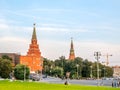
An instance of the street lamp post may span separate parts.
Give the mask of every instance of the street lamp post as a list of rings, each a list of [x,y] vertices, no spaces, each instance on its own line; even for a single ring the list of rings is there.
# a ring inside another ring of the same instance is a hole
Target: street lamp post
[[[100,52],[94,52],[95,59],[97,60],[97,84],[99,87],[99,61],[101,54]]]
[[[79,65],[77,64],[76,63],[77,71],[77,80],[78,78],[78,69]]]
[[[104,69],[104,79],[105,77],[105,68],[106,70],[105,66],[103,69]]]
[[[61,76],[62,74],[62,80],[64,77],[64,60],[62,58],[62,67],[61,74],[62,72]]]
[[[40,80],[42,80],[42,70],[40,70],[39,74],[40,76]]]
[[[90,66],[91,70],[91,73],[90,76],[92,80],[92,66]]]
[[[50,76],[52,76],[52,64],[50,67]]]
[[[26,65],[24,65],[24,82],[26,79]]]
[[[42,79],[42,69],[38,71],[41,71],[39,72],[40,78],[41,81]],[[41,62],[40,67],[43,67],[43,64]],[[38,66],[39,66],[39,65],[38,64]]]

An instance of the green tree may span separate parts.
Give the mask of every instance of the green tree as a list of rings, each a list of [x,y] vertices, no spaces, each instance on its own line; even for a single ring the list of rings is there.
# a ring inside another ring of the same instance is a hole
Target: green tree
[[[59,67],[54,67],[56,68],[53,68],[51,72],[52,76],[56,76],[62,78],[63,76],[63,68]]]
[[[30,71],[28,67],[24,65],[20,64],[16,65],[16,66],[14,70],[14,75],[16,79],[23,80],[25,78],[26,79],[30,78],[29,77]],[[25,76],[26,77],[24,77],[24,76]]]
[[[60,59],[55,60],[55,66],[64,67],[65,59],[66,61],[65,56],[61,56],[61,57],[58,58]]]
[[[112,67],[106,66],[105,69],[105,77],[112,77],[113,75],[113,71]]]
[[[82,76],[83,63],[83,59],[80,57],[76,57],[74,63],[75,61],[76,69],[78,68],[78,76],[77,78],[81,78]],[[78,67],[77,66],[78,64]]]
[[[12,70],[12,66],[11,61],[10,61],[6,59],[0,59],[0,76],[3,78],[9,78],[9,75]]]
[[[80,71],[80,67],[79,63],[80,62],[76,63],[76,60],[72,61],[66,61],[64,69],[65,73],[68,72],[70,72],[70,78],[75,78],[73,79],[77,78],[75,79],[79,78]],[[78,64],[78,68],[77,66]]]
[[[87,60],[84,60],[82,64],[83,64],[82,72],[82,76],[85,77],[90,77],[90,73],[91,69],[90,67],[92,64],[92,62],[91,62],[86,59]]]
[[[11,59],[8,55],[4,55],[3,54],[2,59],[4,59],[12,61],[12,57]]]
[[[54,67],[55,69],[55,66],[54,61],[50,60],[46,58],[44,58],[43,61],[43,74],[50,75],[51,75],[51,72]]]

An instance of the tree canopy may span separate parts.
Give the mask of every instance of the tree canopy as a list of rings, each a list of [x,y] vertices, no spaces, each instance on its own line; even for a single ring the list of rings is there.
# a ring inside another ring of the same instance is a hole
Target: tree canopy
[[[80,57],[76,57],[75,60],[72,61],[65,58],[65,56],[61,56],[62,57],[58,57],[60,58],[55,60],[55,61],[48,60],[47,58],[44,58],[44,68],[43,70],[44,74],[45,74],[53,76],[64,77],[62,76],[66,77],[66,72],[70,72],[70,76],[71,80],[73,78],[77,79],[84,78],[91,78],[89,77],[96,78],[97,76],[97,64],[96,62],[92,62],[86,59],[84,61],[84,59]],[[111,77],[113,75],[113,71],[111,67],[103,65],[100,62],[99,65],[99,69],[100,77]],[[56,68],[59,68],[59,71],[57,71],[58,69]]]

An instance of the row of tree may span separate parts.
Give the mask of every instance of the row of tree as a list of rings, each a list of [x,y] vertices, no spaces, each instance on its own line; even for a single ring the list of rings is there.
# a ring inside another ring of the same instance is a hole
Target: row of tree
[[[82,58],[78,57],[74,58],[76,59],[72,61],[70,60],[65,59],[64,55],[63,57],[62,55],[60,58],[54,61],[49,60],[46,58],[44,58],[43,73],[47,75],[55,76],[63,78],[66,77],[66,73],[69,72],[70,74],[70,78],[73,79],[88,78],[96,78],[97,76],[97,62],[93,62],[86,60],[88,59],[83,60]],[[106,66],[100,63],[99,64],[99,71],[100,77],[112,77],[113,73],[113,71],[112,67]]]
[[[75,60],[71,61],[72,60],[68,60],[63,56],[60,57],[60,58],[54,61],[53,60],[49,60],[46,58],[44,58],[43,69],[42,73],[46,75],[53,76],[57,77],[64,78],[66,77],[66,73],[69,72],[70,74],[70,78],[73,79],[91,78],[96,78],[97,76],[97,62],[93,62],[89,61],[86,59],[85,60],[79,57],[76,57]],[[20,79],[21,80],[29,78],[30,71],[28,67],[24,65],[17,64],[14,68],[12,64],[12,59],[9,57],[5,55],[0,58],[0,77],[5,78],[12,78],[14,76],[16,79]],[[113,71],[111,67],[103,65],[100,62],[99,65],[99,73],[100,77],[112,77],[113,73]]]

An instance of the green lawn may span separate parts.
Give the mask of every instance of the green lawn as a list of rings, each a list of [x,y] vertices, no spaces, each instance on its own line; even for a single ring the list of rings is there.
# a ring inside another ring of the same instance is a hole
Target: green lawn
[[[28,81],[24,82],[20,81],[15,81],[11,82],[7,80],[0,80],[0,90],[120,90],[120,88],[105,87],[90,86],[75,85],[71,85],[57,84],[42,83],[36,82],[26,82]]]

